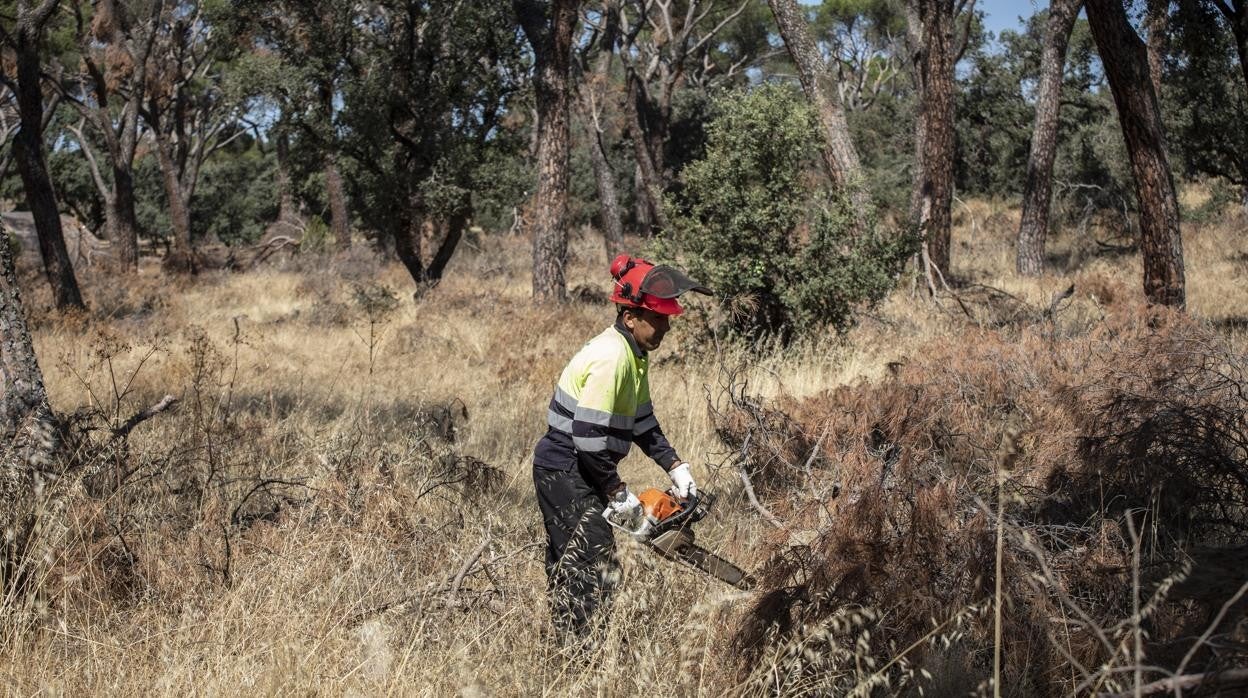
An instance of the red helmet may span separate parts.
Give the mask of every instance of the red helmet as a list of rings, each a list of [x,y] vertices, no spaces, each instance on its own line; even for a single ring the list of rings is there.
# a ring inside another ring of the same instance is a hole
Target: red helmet
[[[611,302],[630,307],[643,307],[664,315],[673,316],[682,314],[683,310],[676,298],[688,290],[708,295],[712,294],[709,289],[700,285],[675,268],[665,265],[655,265],[649,261],[620,254],[612,262],[610,269],[614,282]]]

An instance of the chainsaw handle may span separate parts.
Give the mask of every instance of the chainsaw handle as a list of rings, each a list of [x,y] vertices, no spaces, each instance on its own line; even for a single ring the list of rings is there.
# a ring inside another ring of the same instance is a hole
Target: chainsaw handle
[[[682,500],[677,500],[681,506],[680,511],[660,523],[661,530],[669,530],[682,527],[686,522],[697,510],[700,499],[699,495],[695,493]]]
[[[608,506],[602,512],[602,516],[611,527],[621,531],[626,534],[635,539],[641,541],[645,540],[652,527],[650,520],[643,514],[638,520],[638,525],[636,529],[631,529],[613,519],[612,514],[614,510]]]

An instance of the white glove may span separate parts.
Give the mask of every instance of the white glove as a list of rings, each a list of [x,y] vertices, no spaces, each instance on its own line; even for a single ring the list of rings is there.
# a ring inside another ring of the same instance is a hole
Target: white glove
[[[670,470],[668,474],[674,486],[669,490],[672,495],[683,500],[697,495],[697,487],[691,472],[691,466],[688,462],[683,462]]]
[[[640,500],[626,487],[621,489],[613,496],[604,512],[604,516],[613,523],[630,530],[638,529],[641,522],[645,522],[644,510]]]

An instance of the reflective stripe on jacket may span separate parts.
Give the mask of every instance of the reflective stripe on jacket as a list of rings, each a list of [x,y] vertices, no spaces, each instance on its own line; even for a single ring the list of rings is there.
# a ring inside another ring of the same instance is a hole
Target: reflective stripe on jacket
[[[557,384],[547,412],[548,431],[535,450],[535,465],[545,469],[569,470],[579,464],[587,478],[606,495],[622,486],[615,468],[635,443],[667,470],[680,460],[663,435],[651,404],[648,381],[648,357],[636,344],[629,332],[617,325],[609,328],[585,344],[564,369]]]

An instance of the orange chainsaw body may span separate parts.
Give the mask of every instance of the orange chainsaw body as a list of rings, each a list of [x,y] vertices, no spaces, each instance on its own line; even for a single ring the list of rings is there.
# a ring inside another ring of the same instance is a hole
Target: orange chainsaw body
[[[656,522],[661,522],[682,511],[683,507],[678,499],[666,492],[657,488],[650,488],[641,492],[638,496],[646,515]]]
[[[652,524],[647,533],[646,544],[666,558],[692,566],[740,589],[751,589],[755,581],[742,570],[730,562],[695,544],[695,536],[691,525],[704,517],[715,498],[712,494],[704,492],[682,500],[658,488],[650,488],[637,495],[645,514]]]

